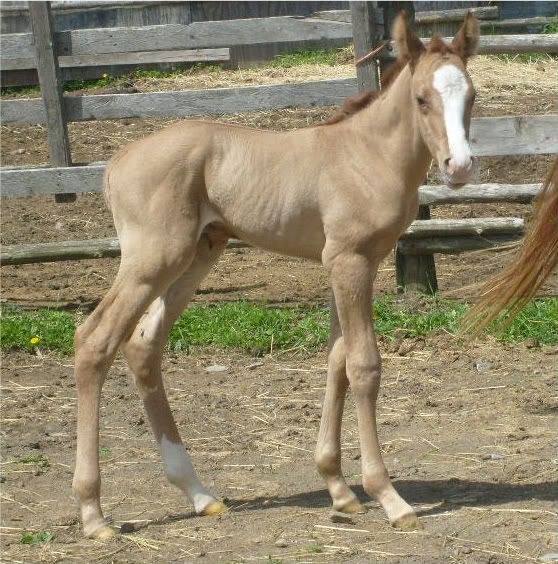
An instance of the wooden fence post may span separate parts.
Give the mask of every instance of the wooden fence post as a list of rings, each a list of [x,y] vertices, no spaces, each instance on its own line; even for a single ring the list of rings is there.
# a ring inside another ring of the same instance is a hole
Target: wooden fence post
[[[438,289],[435,264],[434,255],[430,254],[420,255],[405,255],[399,250],[399,241],[396,246],[395,253],[396,280],[397,290],[400,293],[406,291],[429,294],[434,294]],[[416,219],[430,219],[430,208],[426,205],[421,205]]]
[[[377,31],[376,18],[376,2],[358,1],[350,2],[354,47],[355,60],[365,55],[374,49],[378,43],[379,35]],[[377,90],[379,87],[379,80],[377,64],[375,58],[372,57],[357,65],[357,81],[359,94],[370,90]]]
[[[398,292],[408,291],[432,294],[438,291],[434,255],[405,255],[400,252],[398,243],[395,250],[396,283]],[[401,10],[406,10],[409,23],[412,27],[415,19],[415,11],[413,2],[379,2],[383,10],[384,24],[384,39],[389,39],[393,22]],[[430,210],[428,206],[424,205],[419,207],[419,211],[416,219],[430,219]],[[385,71],[385,67],[389,64],[389,59],[382,59],[381,73]]]
[[[50,2],[44,1],[29,2],[29,10],[31,19],[36,56],[37,69],[42,96],[46,109],[48,132],[49,160],[52,166],[61,167],[71,166],[71,155],[65,115],[64,102],[57,55],[55,47],[54,27],[50,7]],[[76,200],[76,194],[55,194],[55,202],[72,202]]]

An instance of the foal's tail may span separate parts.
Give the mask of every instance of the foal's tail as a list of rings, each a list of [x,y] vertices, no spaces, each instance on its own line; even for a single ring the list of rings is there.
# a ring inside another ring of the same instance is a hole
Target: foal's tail
[[[516,259],[498,275],[485,284],[481,292],[481,299],[468,313],[463,322],[462,331],[473,336],[480,334],[487,325],[496,318],[501,311],[506,310],[500,324],[502,329],[506,328],[527,302],[532,298],[543,283],[549,276],[558,262],[558,155],[536,201],[529,228]]]

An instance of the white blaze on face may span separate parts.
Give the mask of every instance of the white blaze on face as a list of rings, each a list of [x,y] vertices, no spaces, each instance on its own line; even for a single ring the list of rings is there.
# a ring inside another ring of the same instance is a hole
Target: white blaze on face
[[[199,513],[215,500],[215,499],[202,484],[199,479],[192,464],[190,456],[185,450],[183,445],[171,442],[163,433],[160,445],[166,475],[169,481],[184,492],[194,505],[196,512]]]
[[[454,166],[461,167],[469,166],[472,154],[465,133],[464,123],[465,115],[464,115],[468,90],[468,84],[464,72],[454,65],[446,64],[434,72],[433,85],[440,95],[443,103],[444,117],[451,159]]]

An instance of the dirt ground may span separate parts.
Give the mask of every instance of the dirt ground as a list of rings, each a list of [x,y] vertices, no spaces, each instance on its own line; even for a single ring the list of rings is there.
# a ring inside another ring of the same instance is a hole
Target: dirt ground
[[[191,506],[167,483],[140,402],[123,361],[117,361],[105,385],[102,407],[101,442],[104,508],[114,525],[136,530],[105,543],[81,539],[70,487],[75,443],[75,392],[70,358],[11,353],[4,357],[2,392],[2,528],[2,562],[97,562],[101,563],[178,562],[348,562],[501,564],[534,561],[542,554],[555,551],[557,484],[555,470],[557,399],[555,385],[556,348],[548,347],[528,349],[523,345],[505,346],[488,340],[465,349],[453,336],[434,336],[405,356],[397,355],[389,342],[382,342],[384,377],[378,412],[382,450],[397,489],[419,510],[425,529],[408,533],[392,530],[380,508],[362,492],[356,420],[352,401],[348,400],[342,444],[345,474],[370,511],[341,524],[329,519],[329,498],[312,460],[325,381],[325,353],[306,358],[269,356],[259,359],[228,351],[198,350],[193,356],[168,355],[165,361],[166,385],[176,419],[202,478],[232,509],[220,518],[194,517]],[[23,531],[48,531],[56,536],[51,544],[38,546],[17,544]],[[50,465],[16,463],[19,458],[44,456]],[[227,372],[209,373],[204,368],[215,363],[227,366]]]
[[[138,398],[122,361],[117,362],[105,384],[101,435],[104,508],[116,526],[138,529],[105,544],[81,539],[70,487],[75,443],[75,397],[71,358],[10,352],[4,356],[2,374],[2,562],[263,562],[431,563],[498,564],[533,561],[544,553],[556,551],[555,460],[557,399],[553,372],[557,360],[555,347],[505,346],[486,338],[468,348],[448,334],[417,342],[412,352],[400,357],[395,344],[383,340],[384,376],[379,409],[380,433],[386,462],[400,492],[420,511],[425,529],[407,534],[391,529],[379,507],[368,499],[369,513],[353,517],[350,523],[333,523],[329,517],[329,498],[311,460],[325,381],[325,352],[306,358],[277,355],[257,359],[231,351],[197,350],[191,355],[168,355],[165,360],[166,384],[172,407],[201,477],[232,508],[220,518],[200,518],[166,481]],[[202,286],[194,301],[216,302],[241,299],[279,303],[325,303],[328,299],[328,280],[320,265],[249,249],[228,250]],[[2,268],[2,300],[28,307],[46,306],[90,309],[110,287],[119,261],[108,259]],[[51,198],[2,199],[2,245],[115,236],[111,220],[100,195],[84,194],[73,204],[55,204]],[[527,65],[481,57],[471,67],[479,94],[475,115],[556,113],[556,65],[550,61]],[[108,159],[119,147],[172,121],[134,119],[69,125],[74,163]],[[484,280],[502,267],[503,253],[471,253],[436,257],[441,295],[462,299],[474,298],[476,290],[464,286]],[[263,78],[249,72],[195,77],[196,83],[141,82],[133,86],[140,90],[233,85],[345,76],[355,71],[336,67],[305,72],[281,70]],[[44,126],[2,126],[1,165],[41,164],[49,161]],[[540,182],[549,168],[551,156],[483,159],[482,182]],[[218,118],[224,121],[281,129],[308,126],[331,114],[331,109],[255,113]],[[343,440],[345,473],[363,501],[354,408],[348,401]],[[434,217],[529,216],[530,206],[519,205],[445,206],[433,210]],[[376,286],[379,293],[395,290],[394,266],[390,256],[381,267]],[[56,536],[49,545],[18,545],[23,530],[47,530]],[[49,464],[22,464],[18,458],[45,456]],[[204,368],[215,363],[227,366],[228,371],[211,375]],[[557,295],[554,280],[543,288],[543,295]]]

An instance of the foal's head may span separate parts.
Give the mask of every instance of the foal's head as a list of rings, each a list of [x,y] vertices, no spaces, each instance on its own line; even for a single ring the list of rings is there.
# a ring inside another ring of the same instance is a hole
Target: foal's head
[[[412,91],[413,103],[421,135],[432,156],[435,158],[449,185],[461,185],[468,181],[477,166],[469,144],[469,131],[472,108],[476,92],[466,68],[467,59],[475,53],[479,39],[479,23],[470,12],[466,16],[463,24],[450,45],[446,44],[440,37],[435,37],[426,48],[415,34],[409,30],[405,14],[403,12],[395,22],[393,35],[399,51],[399,57],[408,60],[412,76]]]

